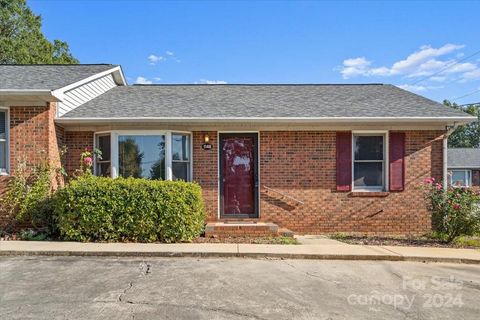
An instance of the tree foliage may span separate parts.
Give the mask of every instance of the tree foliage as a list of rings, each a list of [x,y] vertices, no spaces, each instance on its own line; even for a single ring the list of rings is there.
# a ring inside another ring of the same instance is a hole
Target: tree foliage
[[[42,19],[40,15],[35,15],[27,5],[25,0],[0,0],[0,64],[75,64],[80,62],[70,54],[68,43],[56,39],[52,42],[48,41],[41,31]]]
[[[444,105],[448,107],[452,107],[456,109],[461,110],[470,114],[477,117],[479,120],[475,122],[462,126],[457,129],[449,136],[448,143],[448,148],[480,148],[480,104],[473,104],[462,106],[458,105],[447,100],[444,100]]]

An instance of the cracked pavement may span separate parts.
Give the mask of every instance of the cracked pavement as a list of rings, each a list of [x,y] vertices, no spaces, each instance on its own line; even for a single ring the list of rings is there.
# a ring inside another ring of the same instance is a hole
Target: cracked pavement
[[[0,257],[0,319],[254,319],[477,319],[480,309],[480,266],[475,265],[403,262],[293,260],[227,258],[223,259],[169,258],[53,257]]]

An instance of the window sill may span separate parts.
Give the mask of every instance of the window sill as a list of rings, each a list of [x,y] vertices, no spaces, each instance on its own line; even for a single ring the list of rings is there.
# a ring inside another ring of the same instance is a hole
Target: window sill
[[[391,192],[383,191],[354,191],[350,193],[351,198],[352,197],[387,197],[390,193]]]

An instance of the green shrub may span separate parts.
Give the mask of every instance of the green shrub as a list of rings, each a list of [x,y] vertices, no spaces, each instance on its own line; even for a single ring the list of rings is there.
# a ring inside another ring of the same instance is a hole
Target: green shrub
[[[32,166],[27,165],[26,162],[20,162],[17,169],[8,183],[5,194],[0,200],[0,213],[14,218],[10,227],[15,230],[15,224],[28,225],[37,229],[42,229],[49,234],[54,234],[56,221],[54,216],[51,196],[53,192],[52,184],[53,170],[47,165],[42,163],[38,165]]]
[[[432,212],[432,221],[435,231],[445,234],[447,242],[452,242],[457,236],[470,236],[480,232],[480,194],[471,188],[457,187],[450,187],[446,190],[443,190],[440,184],[435,182],[435,178],[427,178],[425,182],[426,197],[430,205]]]
[[[74,180],[58,191],[55,198],[55,212],[58,217],[58,225],[62,238],[67,240],[86,241],[129,241],[152,242],[156,241],[167,242],[189,241],[200,235],[203,229],[205,215],[200,186],[194,183],[179,181],[164,181],[128,178],[119,178],[115,179],[86,175]]]

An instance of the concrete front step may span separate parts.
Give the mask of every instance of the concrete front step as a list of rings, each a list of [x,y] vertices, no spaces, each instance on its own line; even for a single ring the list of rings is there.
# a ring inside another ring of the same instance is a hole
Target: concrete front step
[[[283,228],[279,228],[276,224],[267,222],[245,221],[220,221],[207,223],[205,230],[205,237],[241,237],[245,236],[252,237],[262,237],[286,235],[293,236],[292,232]]]

